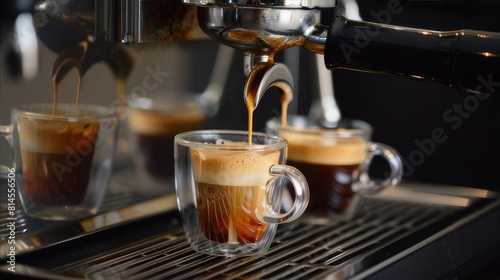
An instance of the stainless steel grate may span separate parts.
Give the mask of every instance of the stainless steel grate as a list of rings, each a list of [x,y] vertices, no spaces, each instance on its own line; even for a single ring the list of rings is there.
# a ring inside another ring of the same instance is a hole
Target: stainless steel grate
[[[16,199],[15,220],[15,231],[11,232],[10,222],[12,222],[6,199],[0,202],[0,251],[8,250],[11,245],[7,243],[7,239],[12,235],[16,237],[17,252],[20,254],[34,251],[86,235],[121,224],[128,222],[128,220],[138,219],[172,208],[167,204],[171,199],[166,198],[160,201],[156,198],[157,202],[151,203],[152,195],[141,193],[131,188],[123,183],[124,181],[129,182],[136,183],[137,179],[132,172],[126,171],[119,173],[112,178],[106,195],[97,215],[88,219],[72,221],[51,221],[32,218],[23,211],[21,202],[19,198]],[[0,181],[0,193],[6,193],[6,182]],[[141,203],[148,203],[148,210],[141,210]],[[158,207],[159,203],[166,206]],[[123,215],[122,210],[128,214]],[[136,205],[139,209],[132,208]],[[0,259],[5,258],[3,254]]]
[[[33,218],[32,218],[26,214],[21,207],[21,203],[19,202],[15,212],[17,220],[16,221],[16,234],[27,234],[51,229],[55,227],[63,227],[74,223],[75,222],[53,221],[49,221]],[[114,210],[122,208],[125,205],[129,205],[150,199],[150,197],[140,195],[136,193],[128,192],[122,192],[118,193],[113,193],[106,195],[105,199],[98,213],[107,213]],[[9,228],[7,227],[9,214],[9,212],[2,206],[0,213],[0,238],[9,235]]]
[[[454,243],[454,252],[458,247],[472,257],[485,250],[495,248],[498,234],[491,226],[500,216],[500,202],[498,194],[484,190],[452,186],[420,185],[391,188],[376,197],[367,198],[358,216],[349,221],[337,221],[328,225],[311,225],[300,221],[280,226],[269,252],[264,255],[248,258],[225,258],[202,255],[193,251],[185,239],[176,208],[175,194],[150,199],[131,190],[117,189],[106,198],[101,215],[71,224],[36,224],[35,220],[24,219],[22,234],[15,235],[18,255],[16,262],[17,274],[52,279],[156,279],[343,279],[352,277],[358,279],[384,271],[408,267],[404,257],[429,252],[428,247],[437,248],[433,252],[434,260],[451,259],[463,259],[463,254],[456,257],[443,256],[438,238],[447,236],[446,243]],[[473,231],[459,229],[471,223],[479,224],[483,238],[477,242],[472,242],[479,232]],[[456,238],[458,231],[471,242],[470,246]],[[3,240],[0,249],[4,249],[8,244]],[[429,261],[429,255],[424,255],[423,262]],[[443,266],[446,272],[453,266]],[[0,268],[0,276],[6,265]]]
[[[277,235],[269,252],[263,256],[237,259],[208,256],[194,252],[186,241],[183,230],[179,227],[156,236],[130,244],[121,249],[108,252],[96,258],[66,265],[52,270],[58,274],[93,279],[251,279],[313,279],[335,274],[346,276],[358,272],[359,268],[354,268],[367,256],[409,235],[438,222],[457,212],[460,208],[376,199],[367,200],[358,216],[351,221],[340,221],[327,225],[312,225],[299,222],[279,226]]]

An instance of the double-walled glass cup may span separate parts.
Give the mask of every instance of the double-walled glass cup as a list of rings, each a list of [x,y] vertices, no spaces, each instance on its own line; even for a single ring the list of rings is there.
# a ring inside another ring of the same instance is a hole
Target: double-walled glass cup
[[[309,198],[308,184],[300,171],[288,165],[284,165],[288,141],[280,137],[261,133],[253,133],[251,146],[248,142],[248,133],[244,131],[207,130],[190,132],[179,134],[175,137],[175,180],[178,205],[187,239],[194,250],[201,253],[230,257],[237,256],[247,256],[265,253],[271,245],[278,224],[290,222],[297,219],[306,209]],[[281,211],[282,191],[285,181],[290,181],[296,194],[293,204],[288,211]]]
[[[102,106],[81,104],[77,106],[73,104],[57,104],[57,113],[53,113],[53,104],[27,104],[11,109],[11,125],[0,126],[0,130],[2,134],[10,143],[14,151],[14,161],[11,167],[2,166],[2,177],[7,169],[11,178],[14,173],[17,194],[20,198],[25,212],[34,217],[53,220],[68,220],[81,218],[96,214],[106,192],[108,181],[112,168],[112,159],[115,148],[117,133],[118,117],[116,111],[111,108]]]
[[[322,128],[300,116],[289,116],[286,126],[282,126],[281,120],[277,118],[272,119],[266,124],[270,133],[276,134],[288,140],[289,144],[287,163],[301,170],[307,179],[310,187],[311,196],[309,205],[303,217],[306,221],[322,224],[338,218],[351,218],[357,211],[364,195],[374,195],[389,186],[398,184],[402,178],[403,168],[402,161],[397,150],[387,145],[370,141],[372,129],[368,123],[358,120],[341,120],[335,128]],[[373,180],[368,173],[372,160],[376,156],[380,156],[389,164],[390,171],[386,178]]]

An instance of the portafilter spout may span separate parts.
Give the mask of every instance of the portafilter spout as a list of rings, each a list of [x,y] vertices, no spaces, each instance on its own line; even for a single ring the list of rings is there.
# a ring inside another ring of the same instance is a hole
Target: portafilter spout
[[[304,33],[315,38],[316,26],[320,24],[322,13],[319,7],[332,8],[336,6],[336,1],[329,0],[289,1],[240,1],[236,2],[223,0],[184,0],[184,3],[197,5],[198,22],[202,30],[211,38],[221,43],[245,52],[244,73],[248,77],[244,93],[246,102],[253,102],[249,108],[257,106],[265,92],[271,87],[275,87],[286,105],[293,97],[293,78],[286,65],[274,62],[274,54],[286,48],[304,45],[305,39]],[[255,94],[254,100],[247,96]],[[321,47],[316,51],[321,53]]]
[[[285,64],[268,61],[269,62],[261,62],[257,64],[249,74],[244,89],[244,99],[250,112],[253,112],[259,103],[264,94],[272,87],[276,88],[281,98],[283,106],[282,110],[285,110],[285,116],[288,104],[293,98],[294,85],[293,80],[293,76]]]

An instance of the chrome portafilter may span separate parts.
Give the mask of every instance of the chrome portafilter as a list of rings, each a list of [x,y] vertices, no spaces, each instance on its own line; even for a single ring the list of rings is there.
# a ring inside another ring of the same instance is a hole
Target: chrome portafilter
[[[314,34],[317,30],[321,17],[321,11],[312,9],[291,9],[267,8],[253,8],[215,7],[198,7],[198,21],[202,30],[211,38],[221,43],[243,51],[247,54],[254,56],[270,56],[281,50],[294,46],[301,46],[305,44],[305,38]]]
[[[327,11],[332,11],[337,5],[337,0],[280,0],[276,1],[256,0],[241,1],[221,0],[181,0],[184,4],[197,5],[198,23],[203,31],[211,38],[221,43],[240,50],[251,56],[272,56],[278,51],[295,46],[302,46],[316,53],[323,54],[328,27],[332,19],[327,19],[327,24],[322,24]]]
[[[462,92],[476,94],[500,94],[500,84],[493,78],[500,76],[500,33],[496,32],[464,29],[441,31],[391,25],[389,21],[382,19],[378,22],[367,22],[341,15],[326,20],[321,18],[335,8],[340,1],[326,0],[179,0],[184,3],[198,6],[198,22],[203,31],[216,41],[243,51],[254,58],[247,60],[261,63],[272,59],[275,53],[288,47],[301,46],[315,53],[324,54],[324,62],[327,69],[344,69],[393,75],[432,82]]]
[[[250,94],[255,94],[254,104],[256,108],[262,96],[270,87],[275,87],[282,96],[291,100],[293,93],[293,79],[287,67],[283,64],[274,62],[274,56],[278,51],[295,46],[303,46],[320,54],[324,47],[324,42],[314,42],[325,29],[321,27],[321,8],[332,8],[336,7],[336,1],[315,0],[303,1],[267,1],[251,0],[247,1],[215,0],[184,0],[183,3],[197,6],[198,22],[202,30],[211,38],[223,44],[245,52],[244,67],[244,74],[248,77],[244,92],[245,98]]]

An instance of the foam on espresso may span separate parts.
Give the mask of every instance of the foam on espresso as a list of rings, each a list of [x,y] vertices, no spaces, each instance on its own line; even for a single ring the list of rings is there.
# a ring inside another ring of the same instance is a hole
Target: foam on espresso
[[[240,151],[202,149],[192,148],[191,153],[192,163],[194,175],[196,180],[202,183],[217,185],[234,186],[260,186],[266,183],[270,179],[269,170],[270,166],[279,162],[280,151],[267,151],[263,152],[249,151]],[[235,143],[223,144],[238,146],[246,145],[248,143]]]
[[[352,165],[362,163],[366,156],[367,141],[361,138],[330,138],[318,135],[309,135],[286,132],[281,132],[279,135],[288,140],[288,154],[287,159],[292,161],[316,164],[333,165]]]
[[[261,239],[267,226],[259,217],[266,212],[264,205],[265,197],[265,185],[270,178],[269,169],[272,164],[278,163],[280,151],[269,151],[263,152],[239,150],[235,151],[220,149],[216,150],[191,148],[192,165],[197,187],[197,206],[201,230],[207,239],[217,242],[232,244],[252,244]],[[235,142],[219,141],[215,145],[232,146],[236,147],[247,146],[246,142]]]
[[[153,111],[138,109],[132,109],[129,116],[129,124],[132,131],[139,134],[148,135],[158,135],[175,134],[183,131],[187,131],[197,129],[204,120],[205,120],[206,116],[204,112],[200,110],[192,110],[169,112]]]
[[[41,205],[76,205],[82,202],[87,192],[93,160],[93,156],[99,128],[99,122],[75,123],[66,121],[50,119],[34,119],[27,116],[18,116],[18,125],[23,173],[27,199]]]
[[[67,121],[55,120],[45,120],[35,119],[25,116],[18,116],[18,127],[20,143],[22,150],[40,153],[61,154],[66,153],[70,150],[86,149],[85,145],[93,145],[97,139],[99,124],[98,122],[86,122],[72,123]]]

